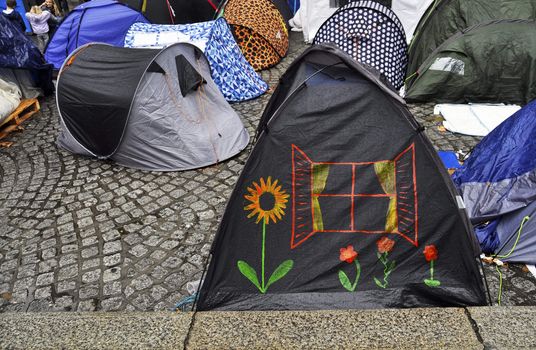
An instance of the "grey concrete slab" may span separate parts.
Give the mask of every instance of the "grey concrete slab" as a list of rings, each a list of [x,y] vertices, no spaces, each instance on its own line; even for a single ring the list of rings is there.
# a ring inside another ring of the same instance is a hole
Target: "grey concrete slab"
[[[192,315],[188,313],[144,313],[140,312],[126,313],[96,313],[5,313],[0,315],[0,349],[124,349],[173,349],[182,348],[184,339],[188,331]]]
[[[483,340],[486,349],[536,349],[536,307],[476,307],[467,309],[478,327],[478,331]]]
[[[195,318],[195,325],[189,338],[188,349],[330,349],[334,348],[345,349],[483,349],[464,310],[455,308],[434,309],[408,309],[296,312],[199,312]]]

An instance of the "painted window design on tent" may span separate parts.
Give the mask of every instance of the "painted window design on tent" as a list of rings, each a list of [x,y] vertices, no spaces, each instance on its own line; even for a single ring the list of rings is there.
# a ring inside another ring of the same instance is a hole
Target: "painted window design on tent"
[[[291,248],[295,248],[317,233],[332,233],[395,234],[400,235],[412,244],[418,247],[418,218],[414,144],[412,144],[393,159],[365,162],[315,162],[296,145],[292,145],[292,223]],[[384,216],[377,214],[384,212]]]

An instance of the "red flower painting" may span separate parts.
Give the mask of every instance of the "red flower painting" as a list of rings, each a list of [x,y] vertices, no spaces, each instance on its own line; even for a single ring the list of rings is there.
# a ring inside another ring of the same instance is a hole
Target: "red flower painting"
[[[358,254],[354,249],[352,245],[349,245],[345,248],[341,248],[340,251],[340,257],[339,257],[341,261],[346,261],[347,263],[351,263],[357,258]]]
[[[438,252],[436,247],[434,246],[436,245],[427,245],[423,251],[423,253],[427,262],[433,261],[437,260],[438,256]]]
[[[390,239],[387,237],[383,237],[376,242],[378,250],[378,251],[380,254],[387,253],[391,252],[394,246],[395,242],[394,240]]]
[[[356,270],[356,276],[353,283],[350,280],[347,274],[343,270],[339,270],[338,277],[339,275],[339,280],[343,287],[347,290],[351,292],[355,292],[360,277],[361,271],[361,267],[357,258],[359,253],[355,251],[353,245],[349,245],[345,248],[341,248],[340,251],[339,260],[350,264],[354,263]]]
[[[438,251],[435,245],[426,245],[423,251],[426,261],[430,263],[430,278],[424,280],[425,284],[430,287],[437,287],[441,285],[440,281],[435,279],[434,276],[434,263],[438,258]]]

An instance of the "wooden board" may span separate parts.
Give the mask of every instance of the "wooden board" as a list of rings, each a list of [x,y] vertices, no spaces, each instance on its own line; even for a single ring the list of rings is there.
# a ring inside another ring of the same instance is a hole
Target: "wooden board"
[[[22,123],[40,110],[40,106],[38,100],[34,98],[30,99],[26,99],[22,100],[18,107],[3,121],[0,124],[0,140],[1,140],[8,136],[11,132],[15,131],[19,131],[23,130]],[[0,142],[0,147],[10,147],[14,142],[7,142],[3,141],[5,142]]]

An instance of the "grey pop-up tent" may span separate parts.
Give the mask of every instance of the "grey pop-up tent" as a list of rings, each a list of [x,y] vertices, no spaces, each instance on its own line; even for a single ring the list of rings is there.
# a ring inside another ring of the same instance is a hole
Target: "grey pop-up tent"
[[[210,165],[234,156],[247,146],[249,139],[248,134],[236,113],[228,104],[211,78],[209,65],[203,53],[192,44],[178,43],[161,50],[120,48],[101,44],[89,44],[78,49],[67,59],[60,71],[57,87],[57,100],[62,129],[57,142],[60,146],[74,153],[106,159],[111,159],[122,165],[135,168],[161,171],[184,170]]]

